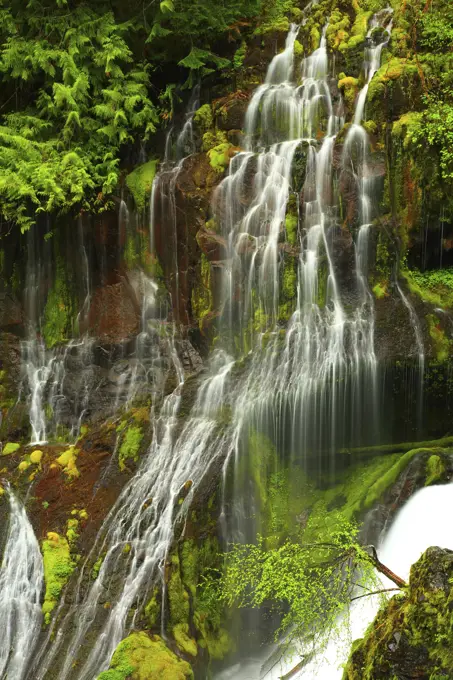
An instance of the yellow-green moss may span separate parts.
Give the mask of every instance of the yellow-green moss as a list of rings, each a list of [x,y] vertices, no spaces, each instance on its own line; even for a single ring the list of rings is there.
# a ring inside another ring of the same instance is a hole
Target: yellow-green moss
[[[440,481],[444,475],[446,470],[445,462],[439,455],[434,454],[429,457],[427,462],[426,469],[426,479],[425,486],[429,486],[436,483]]]
[[[43,456],[43,452],[39,450],[34,450],[30,455],[30,462],[33,464],[40,464]]]
[[[109,670],[101,673],[96,680],[193,680],[193,671],[188,663],[178,658],[165,644],[159,636],[149,636],[143,632],[137,632],[132,634],[120,643],[113,655]]]
[[[158,160],[154,159],[138,167],[126,177],[126,184],[133,197],[138,210],[143,210],[150,196],[153,181],[157,170]]]
[[[386,282],[378,282],[372,289],[373,293],[377,299],[382,299],[388,296],[387,287],[387,286]]]
[[[229,164],[232,149],[234,148],[232,144],[226,142],[218,145],[208,151],[208,156],[211,167],[218,173],[223,173]]]
[[[76,461],[79,450],[74,447],[75,446],[71,446],[56,459],[56,463],[61,467],[62,467],[64,472],[70,480],[71,479],[78,478],[80,475],[76,465]]]
[[[202,130],[206,132],[213,124],[213,118],[212,109],[210,104],[204,104],[197,110],[194,116],[194,121]]]
[[[17,452],[20,448],[20,444],[16,443],[8,443],[3,447],[2,454],[4,456],[13,454]]]
[[[198,650],[197,644],[195,640],[189,635],[189,626],[187,623],[177,624],[177,625],[173,627],[173,635],[177,645],[178,649],[182,652],[190,656],[195,657],[197,656]]]
[[[126,467],[126,461],[130,459],[137,463],[142,440],[144,436],[141,427],[137,426],[129,426],[126,430],[119,451],[119,468],[123,471]]]
[[[66,539],[53,532],[47,533],[47,540],[42,541],[42,548],[44,569],[45,589],[44,603],[42,608],[45,618],[45,622],[49,624],[51,613],[56,606],[62,591],[74,569],[75,565],[71,558],[69,545]]]
[[[358,90],[358,79],[353,77],[345,77],[339,80],[338,85],[339,89],[342,90],[345,101],[351,111],[353,110]]]

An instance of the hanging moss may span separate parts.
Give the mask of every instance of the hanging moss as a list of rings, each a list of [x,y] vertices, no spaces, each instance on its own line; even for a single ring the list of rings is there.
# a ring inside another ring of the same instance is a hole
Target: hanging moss
[[[178,658],[165,644],[159,636],[149,636],[143,632],[133,633],[119,644],[112,658],[109,670],[102,672],[96,680],[193,680],[193,671],[188,663]]]

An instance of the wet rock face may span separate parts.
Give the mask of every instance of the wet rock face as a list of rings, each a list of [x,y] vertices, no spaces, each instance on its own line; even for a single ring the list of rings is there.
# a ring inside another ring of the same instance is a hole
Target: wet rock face
[[[15,329],[23,324],[23,311],[19,302],[11,293],[0,293],[0,328],[5,329]]]
[[[91,334],[99,338],[101,343],[118,343],[127,338],[136,336],[140,326],[140,306],[134,295],[133,291],[124,281],[116,284],[104,286],[95,291],[89,313],[88,325]]]
[[[451,636],[453,617],[451,604],[453,593],[452,583],[453,571],[453,551],[443,549],[439,547],[430,547],[417,563],[412,566],[408,590],[405,594],[392,598],[386,606],[381,610],[364,638],[354,643],[353,650],[344,673],[344,680],[387,680],[392,677],[398,680],[440,678],[451,678],[453,674],[453,648]]]

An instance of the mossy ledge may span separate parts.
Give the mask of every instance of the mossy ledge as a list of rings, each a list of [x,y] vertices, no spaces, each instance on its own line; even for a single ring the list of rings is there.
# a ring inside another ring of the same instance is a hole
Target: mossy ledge
[[[191,667],[187,662],[180,659],[168,648],[159,636],[149,636],[143,632],[138,632],[132,634],[120,643],[115,652],[112,659],[110,669],[101,673],[96,680],[193,680],[194,676]]]

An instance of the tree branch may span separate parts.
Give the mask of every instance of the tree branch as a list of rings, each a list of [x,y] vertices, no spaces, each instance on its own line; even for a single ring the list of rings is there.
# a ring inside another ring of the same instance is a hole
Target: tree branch
[[[355,597],[350,600],[352,602],[359,599],[382,593],[394,591],[400,591],[400,588],[389,588],[387,589],[383,589],[366,593]]]
[[[400,588],[403,588],[407,586],[406,582],[398,576],[382,563],[380,561],[377,554],[375,546],[370,545],[365,547],[365,548],[371,561],[377,570],[388,578]]]

